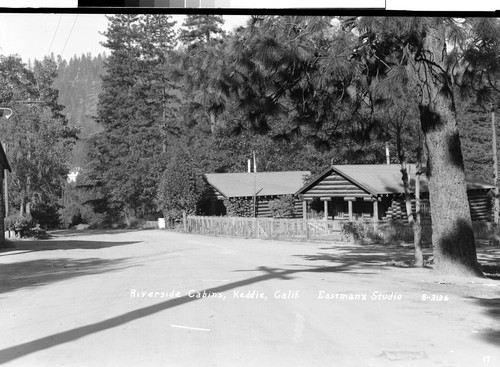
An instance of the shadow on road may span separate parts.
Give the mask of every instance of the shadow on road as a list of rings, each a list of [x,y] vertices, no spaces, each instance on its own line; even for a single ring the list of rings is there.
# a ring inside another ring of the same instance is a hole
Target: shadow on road
[[[43,259],[26,261],[4,264],[0,264],[0,294],[24,288],[43,286],[55,282],[81,276],[104,273],[124,269],[130,267],[121,264],[128,259],[116,259],[110,260],[95,258],[76,259],[68,258],[57,258],[53,259]]]
[[[57,230],[49,231],[48,234],[54,238],[79,236],[77,237],[107,234],[112,234],[112,235],[116,234],[136,232],[141,231],[145,231],[145,229],[87,229],[83,230],[69,229],[65,229],[61,230]]]
[[[137,241],[122,242],[104,241],[97,241],[65,240],[60,240],[56,239],[46,240],[30,240],[14,241],[15,247],[0,250],[0,257],[10,255],[15,255],[22,253],[37,251],[63,250],[84,249],[88,250],[97,249],[95,250],[112,247],[128,245],[138,243]]]
[[[485,313],[496,321],[496,323],[500,322],[500,298],[489,298],[469,297],[485,309]],[[479,337],[485,340],[498,346],[500,346],[500,330],[496,330],[492,328],[491,329],[485,330],[480,331]]]
[[[294,255],[308,261],[324,261],[336,263],[340,262],[344,264],[349,263],[353,267],[359,268],[391,266],[402,267],[411,267],[414,259],[413,249],[408,247],[392,247],[381,245],[365,245],[361,246],[356,246],[341,248],[337,247],[321,248],[324,252],[312,255]],[[432,250],[428,249],[424,249],[424,259],[432,254]],[[326,251],[335,249],[335,254]]]

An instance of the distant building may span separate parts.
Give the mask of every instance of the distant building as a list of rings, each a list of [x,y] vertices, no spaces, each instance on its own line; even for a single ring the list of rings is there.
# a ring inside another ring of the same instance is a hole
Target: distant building
[[[304,185],[305,179],[311,175],[311,171],[285,171],[281,172],[217,173],[212,173],[204,175],[210,187],[209,191],[204,198],[211,201],[212,205],[206,214],[213,215],[221,215],[226,214],[223,199],[240,198],[246,198],[252,201],[255,195],[256,201],[255,213],[257,217],[273,217],[269,206],[271,201],[286,195],[293,195]],[[300,201],[296,200],[295,207],[296,216],[302,216],[302,205]]]
[[[4,184],[5,170],[11,172],[11,168],[8,161],[3,147],[0,142],[0,194],[0,242],[3,242],[5,239],[5,229],[4,222],[5,214],[4,191]]]

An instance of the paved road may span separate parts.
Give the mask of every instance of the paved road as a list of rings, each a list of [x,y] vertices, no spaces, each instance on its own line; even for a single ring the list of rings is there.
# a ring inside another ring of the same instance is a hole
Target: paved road
[[[376,247],[345,247],[321,244],[215,238],[150,230],[90,234],[58,233],[54,239],[37,244],[21,242],[16,251],[0,252],[0,364],[16,366],[331,366],[499,366],[500,327],[498,321],[478,299],[493,299],[498,296],[500,281],[481,282],[445,281],[427,269],[408,269],[383,266],[390,258],[402,259],[408,253]]]

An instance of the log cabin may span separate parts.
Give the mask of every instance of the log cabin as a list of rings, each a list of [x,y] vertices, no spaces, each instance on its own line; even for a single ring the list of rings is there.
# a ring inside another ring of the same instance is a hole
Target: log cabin
[[[289,195],[293,196],[304,184],[307,178],[311,176],[311,171],[285,171],[281,172],[260,172],[226,173],[212,173],[204,175],[209,187],[204,198],[210,202],[210,204],[203,214],[208,215],[226,215],[226,210],[223,203],[224,199],[239,198],[244,198],[251,201],[255,198],[255,207],[254,212],[256,217],[273,217],[270,208],[270,203],[277,198],[282,196]],[[296,198],[294,203],[295,211],[295,216],[302,217],[302,206],[301,201]]]
[[[333,165],[316,176],[296,192],[297,197],[302,200],[304,210],[319,203],[325,219],[354,220],[364,218],[371,218],[375,221],[382,219],[396,219],[407,220],[404,191],[400,164],[360,164],[358,165]],[[468,195],[472,220],[477,221],[492,221],[492,214],[491,196],[494,186],[469,175],[466,175]],[[423,218],[430,220],[430,211],[428,191],[428,182],[424,173],[419,180],[420,185],[421,211]],[[408,164],[410,191],[412,198],[412,208],[415,213],[415,202],[414,198],[416,173],[416,168],[415,164]]]

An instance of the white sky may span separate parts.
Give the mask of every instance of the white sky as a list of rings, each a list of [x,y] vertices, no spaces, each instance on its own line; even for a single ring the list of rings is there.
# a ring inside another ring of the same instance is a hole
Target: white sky
[[[75,55],[79,56],[89,52],[96,57],[98,53],[107,52],[108,56],[110,52],[99,44],[106,39],[98,32],[104,32],[107,28],[107,20],[103,14],[58,14],[0,13],[0,55],[6,55],[17,54],[22,57],[23,62],[27,63],[29,58],[41,60],[44,56],[53,52],[55,56],[60,55],[67,60]],[[225,22],[224,29],[229,30],[246,23],[247,16],[228,16],[224,16]],[[177,21],[177,26],[182,24],[184,15],[173,15],[172,18]]]

